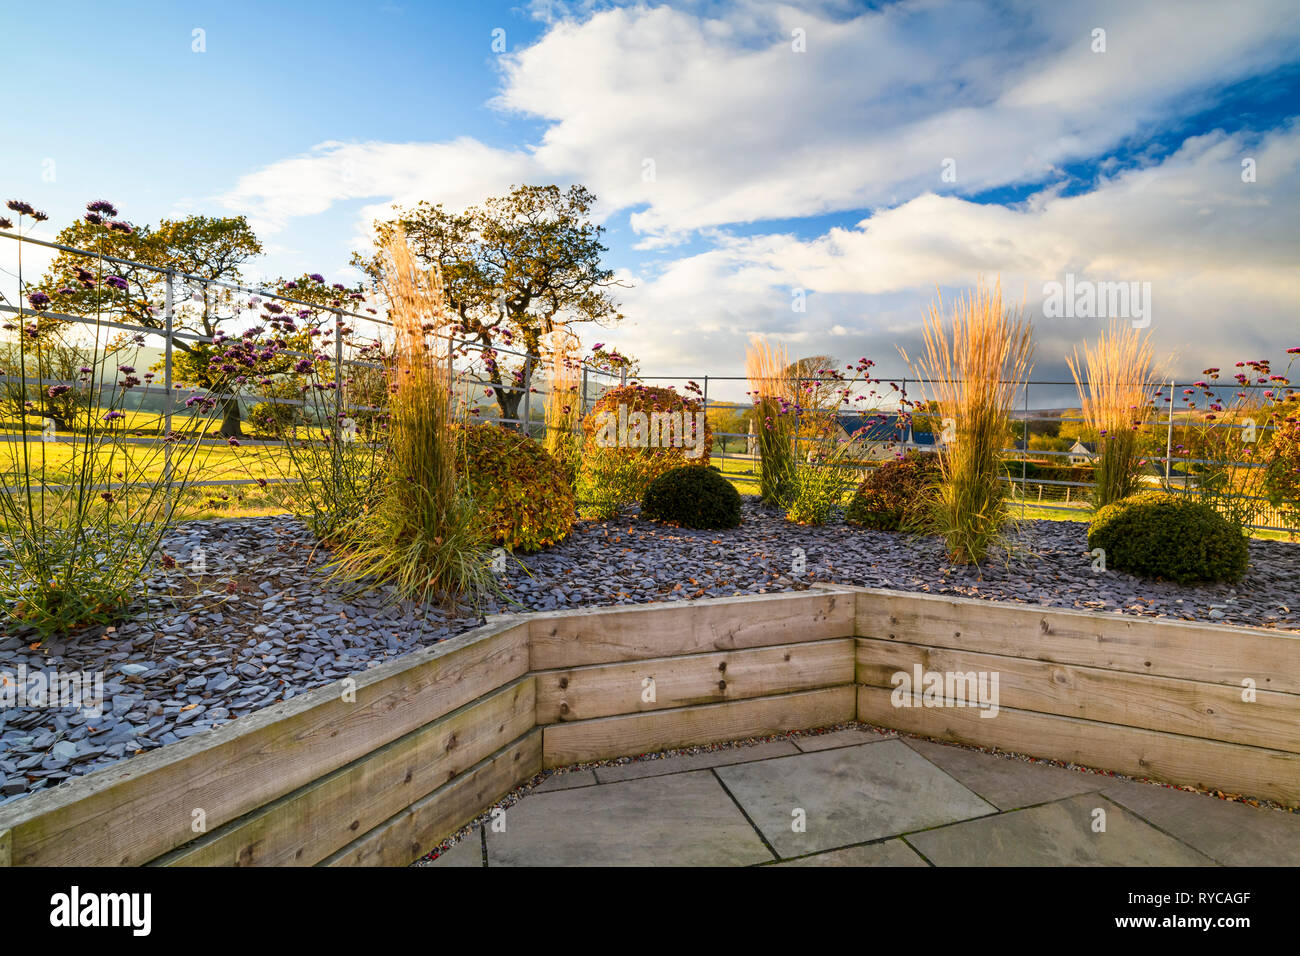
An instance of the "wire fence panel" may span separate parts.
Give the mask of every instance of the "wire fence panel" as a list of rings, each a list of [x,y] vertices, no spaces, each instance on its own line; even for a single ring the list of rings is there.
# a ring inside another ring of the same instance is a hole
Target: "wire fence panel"
[[[30,244],[104,265],[148,273],[159,300],[94,316],[46,310],[40,316],[70,326],[98,326],[150,345],[157,358],[134,393],[137,411],[157,421],[123,441],[146,446],[193,426],[180,396],[196,389],[189,356],[222,342],[226,329],[254,327],[266,318],[267,304],[300,318],[310,335],[328,338],[329,401],[294,393],[300,386],[291,375],[270,376],[230,397],[241,423],[249,423],[255,434],[238,436],[240,445],[261,453],[284,447],[286,440],[259,431],[253,412],[293,408],[306,429],[305,441],[334,432],[353,415],[382,414],[386,407],[384,350],[392,346],[392,326],[382,315],[342,304],[329,304],[261,287],[198,276],[0,231],[0,239]],[[797,445],[813,450],[832,440],[857,442],[862,451],[835,466],[860,472],[904,452],[932,453],[941,448],[935,411],[921,404],[931,382],[911,376],[799,376],[796,385],[839,395],[836,409],[795,407]],[[1026,383],[1004,456],[1012,501],[1022,508],[1081,512],[1094,481],[1040,474],[1042,469],[1090,468],[1097,450],[1081,439],[1071,448],[1050,447],[1063,425],[1082,425],[1080,389],[1074,381],[1032,380]],[[465,417],[516,428],[539,440],[547,434],[545,412],[552,390],[543,357],[459,334],[448,338],[448,360],[454,398]],[[1185,399],[1204,383],[1151,382],[1162,402],[1141,428],[1151,450],[1142,484],[1186,494],[1201,494],[1200,479],[1207,469],[1228,467],[1235,473],[1261,467],[1260,462],[1195,457],[1174,439],[1192,429],[1231,432],[1249,428],[1257,439],[1275,426],[1204,420],[1201,409]],[[722,408],[744,413],[748,403],[717,400],[718,391],[749,389],[745,375],[630,375],[585,361],[578,363],[580,419],[610,390],[633,382],[687,388],[697,395],[703,413]],[[75,376],[30,373],[14,367],[12,348],[0,352],[0,443],[24,442],[23,428],[48,440],[48,419],[38,427],[27,424],[29,390],[80,386]],[[714,431],[717,460],[758,463],[754,432]],[[1243,492],[1219,496],[1253,502],[1257,519],[1251,529],[1296,532],[1300,527],[1266,499]],[[188,484],[204,487],[286,484],[284,477],[196,477]],[[28,322],[37,312],[0,300],[0,316]],[[311,351],[282,350],[283,356],[313,363],[319,356]],[[1271,386],[1254,383],[1213,387],[1222,391],[1265,390]],[[802,432],[815,413],[826,426],[818,435]],[[99,406],[114,383],[103,383],[90,405]],[[171,445],[164,443],[167,476],[172,474]],[[726,453],[733,441],[744,443],[741,456]],[[1034,405],[1033,394],[1044,395],[1055,405]],[[215,448],[228,443],[228,437],[202,441]],[[103,487],[130,487],[130,482]]]

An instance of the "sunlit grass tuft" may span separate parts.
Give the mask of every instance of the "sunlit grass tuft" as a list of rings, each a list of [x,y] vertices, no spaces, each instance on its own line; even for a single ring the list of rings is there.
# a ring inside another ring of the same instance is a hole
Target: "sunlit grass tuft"
[[[973,293],[961,295],[950,317],[945,315],[941,297],[932,305],[924,323],[922,356],[912,367],[937,405],[945,432],[952,439],[942,444],[940,458],[943,481],[925,525],[944,539],[950,560],[960,564],[980,564],[992,549],[1006,546],[1005,526],[1009,518],[1001,454],[1009,433],[1010,416],[1032,365],[1032,334],[1019,309],[1005,309],[999,282],[988,290],[981,281]]]
[[[1089,428],[1097,435],[1098,449],[1091,502],[1096,509],[1129,496],[1141,488],[1139,473],[1142,456],[1139,430],[1149,419],[1156,390],[1152,384],[1154,365],[1149,335],[1113,323],[1108,331],[1102,333],[1094,346],[1085,345],[1082,359],[1077,352],[1067,360],[1082,399],[1082,414]]]
[[[357,518],[342,536],[347,543],[331,566],[340,579],[358,582],[375,579],[391,583],[400,598],[451,606],[463,598],[475,604],[495,587],[487,538],[473,501],[463,492],[457,478],[451,378],[447,359],[452,318],[445,307],[440,272],[418,267],[399,228],[387,241],[380,281],[397,337],[393,357],[386,482],[376,507]]]

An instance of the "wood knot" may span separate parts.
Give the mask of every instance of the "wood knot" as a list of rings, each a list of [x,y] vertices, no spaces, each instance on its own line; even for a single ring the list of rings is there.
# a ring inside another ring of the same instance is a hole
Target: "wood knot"
[[[718,665],[718,670],[725,673],[727,665],[725,660]]]
[[[566,677],[561,677],[559,681],[559,687],[562,689],[566,689],[569,684],[569,679]]]
[[[725,680],[720,680],[718,683],[719,690],[725,691],[727,685]]]

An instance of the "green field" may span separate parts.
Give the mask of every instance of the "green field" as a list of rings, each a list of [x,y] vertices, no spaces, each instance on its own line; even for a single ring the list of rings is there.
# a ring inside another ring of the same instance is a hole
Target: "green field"
[[[283,447],[243,438],[239,446],[231,446],[213,438],[214,444],[199,446],[189,464],[190,452],[174,452],[174,470],[191,484],[182,495],[178,510],[183,519],[196,519],[277,514],[286,511],[294,488],[281,482],[294,474]],[[149,442],[102,453],[98,468],[108,481],[153,482],[162,476],[165,461],[161,443]],[[61,434],[55,442],[27,441],[32,471],[51,485],[72,481],[73,436]],[[756,462],[746,457],[719,458],[716,447],[711,462],[746,496],[760,493]],[[1059,510],[1013,499],[1008,504],[1014,518],[1084,522],[1091,518],[1087,505],[1075,505]],[[23,469],[21,441],[0,441],[0,486],[19,486]],[[156,428],[157,415],[136,412],[137,418],[127,418],[128,428]],[[1294,533],[1255,530],[1253,537],[1277,540],[1296,540]],[[202,485],[207,481],[251,481],[266,480],[266,488],[255,484],[231,486]],[[848,482],[842,504],[848,504],[857,481]]]

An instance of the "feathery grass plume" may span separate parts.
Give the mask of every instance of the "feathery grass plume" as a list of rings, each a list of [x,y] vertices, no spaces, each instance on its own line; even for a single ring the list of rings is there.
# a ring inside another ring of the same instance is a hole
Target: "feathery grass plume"
[[[568,329],[559,328],[552,339],[549,355],[549,387],[545,409],[545,429],[544,448],[562,465],[571,485],[575,481],[582,443],[580,424],[582,413],[581,378],[578,371],[580,342]]]
[[[495,587],[486,532],[471,498],[461,489],[456,472],[451,375],[448,368],[449,332],[454,321],[445,308],[440,271],[421,269],[414,260],[402,230],[395,229],[383,248],[380,287],[389,304],[389,314],[395,330],[390,408],[387,481],[382,497],[373,512],[359,517],[356,532],[343,536],[351,542],[332,566],[341,579],[357,582],[378,579],[393,584],[399,598],[421,602],[435,601],[447,608],[463,598],[476,606]]]
[[[1067,361],[1081,396],[1083,418],[1090,429],[1096,433],[1099,444],[1091,506],[1096,509],[1129,496],[1140,488],[1139,471],[1142,455],[1139,429],[1149,420],[1156,388],[1151,384],[1155,370],[1149,335],[1114,322],[1100,335],[1095,345],[1085,345],[1082,359],[1076,351]]]
[[[1007,545],[1004,529],[1008,517],[1001,451],[1009,437],[1010,418],[1017,396],[1032,367],[1031,327],[1023,320],[1023,305],[1013,311],[1004,308],[999,280],[990,291],[981,280],[973,293],[961,295],[947,322],[941,297],[930,308],[923,327],[924,351],[915,365],[902,353],[933,401],[954,439],[943,444],[939,457],[943,481],[925,526],[945,539],[949,559],[958,564],[979,564],[993,548]]]
[[[773,347],[760,335],[752,335],[746,353],[746,374],[754,407],[760,464],[760,495],[765,504],[782,507],[793,494],[795,478],[795,428],[792,411],[797,399],[796,386],[790,375],[790,365],[784,346]]]

